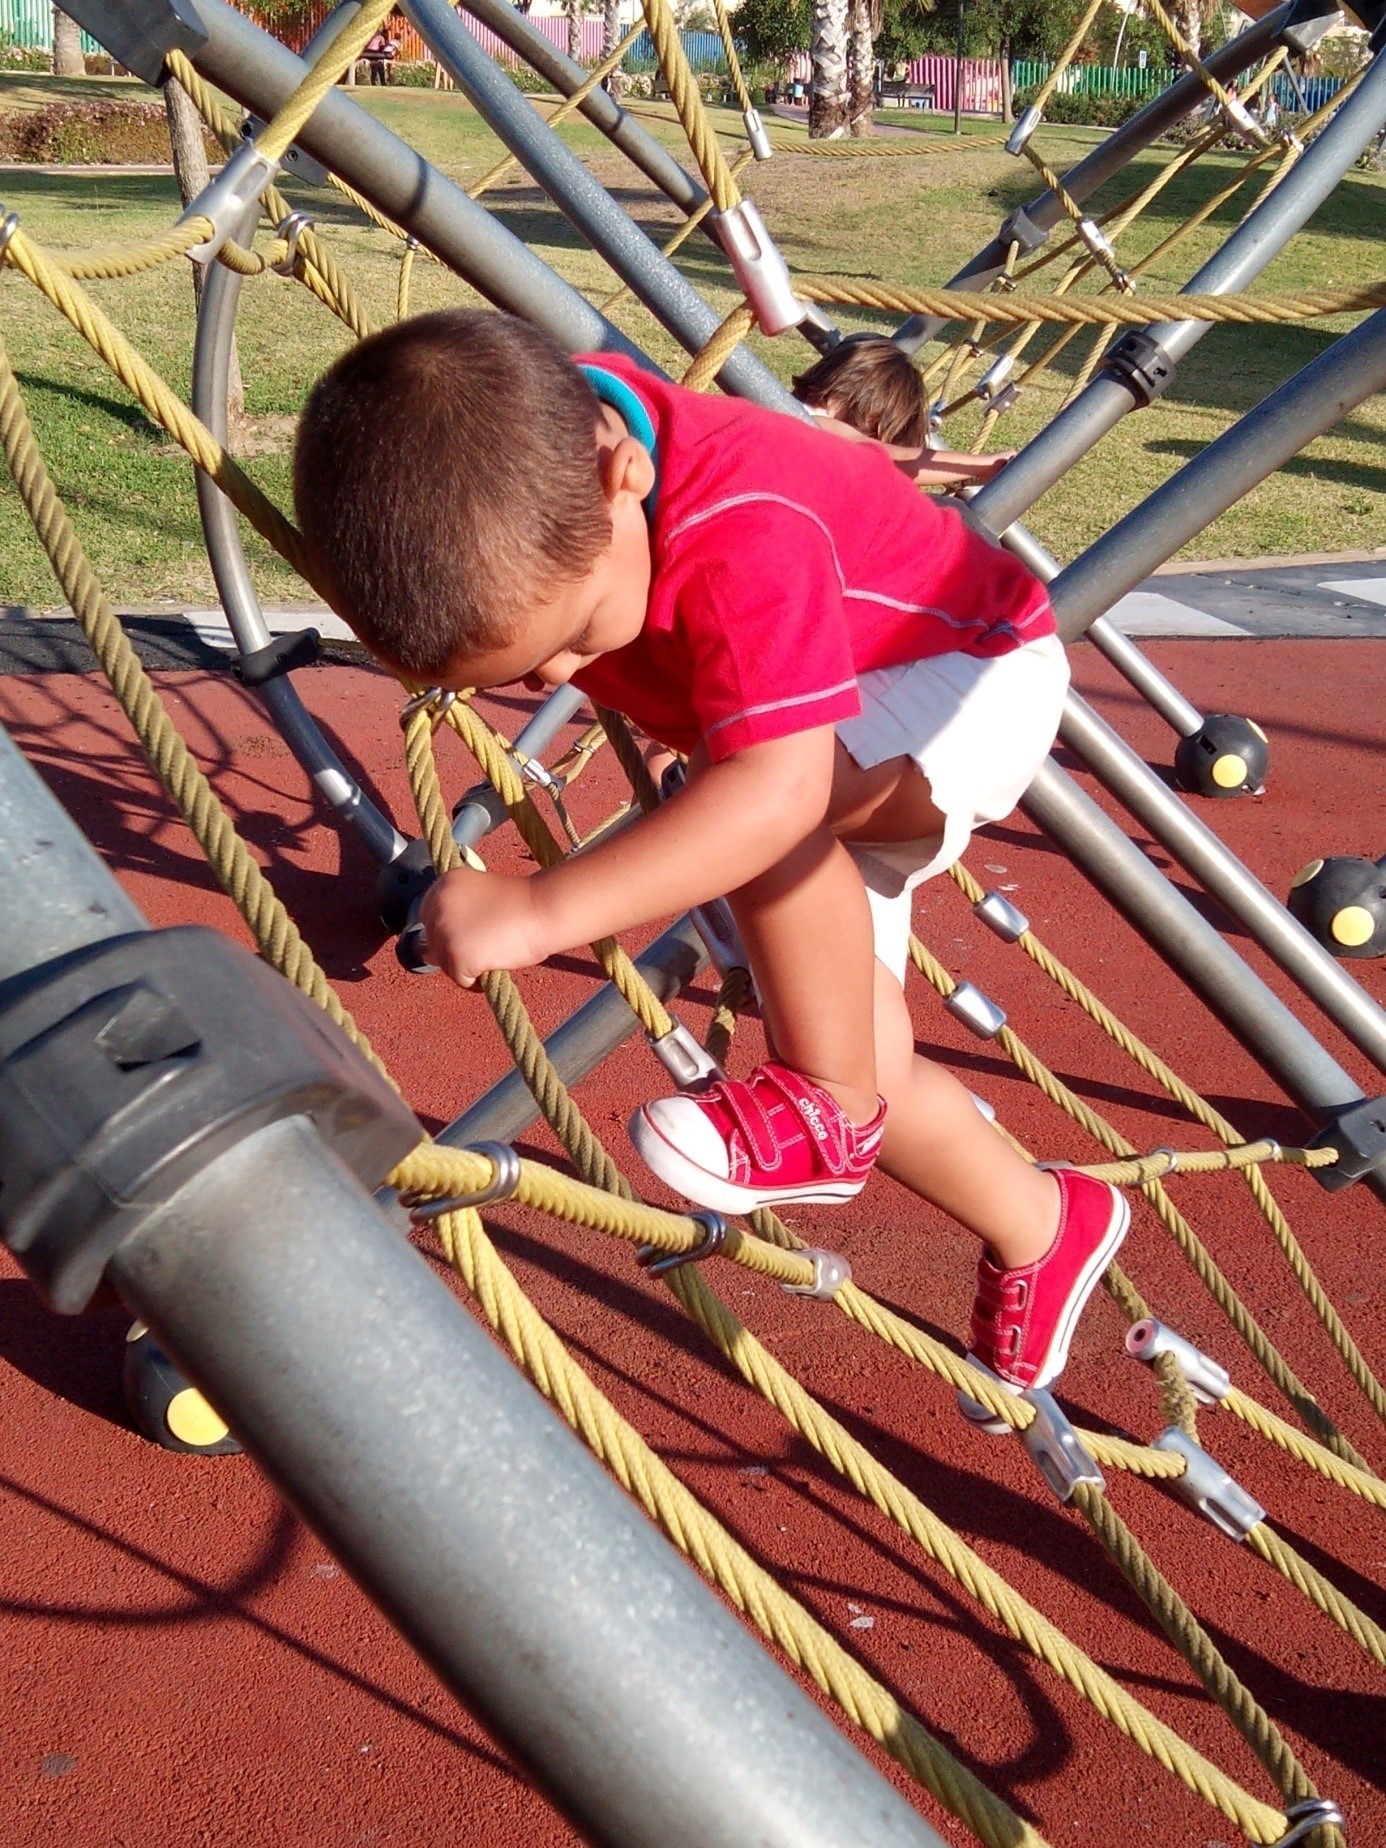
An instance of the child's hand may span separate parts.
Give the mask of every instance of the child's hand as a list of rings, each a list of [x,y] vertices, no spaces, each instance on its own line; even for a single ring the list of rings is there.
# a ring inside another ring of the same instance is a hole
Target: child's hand
[[[514,969],[542,961],[553,947],[543,941],[531,879],[461,868],[444,875],[428,890],[421,905],[420,918],[426,932],[429,960],[462,986],[471,988],[485,971]]]
[[[917,451],[892,451],[900,468],[919,484],[931,486],[980,485],[990,481],[1013,458],[1015,450],[981,455],[927,448]]]

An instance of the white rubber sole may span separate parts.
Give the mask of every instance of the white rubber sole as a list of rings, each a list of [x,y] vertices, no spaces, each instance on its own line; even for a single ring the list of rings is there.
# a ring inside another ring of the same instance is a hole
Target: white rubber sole
[[[641,1109],[630,1120],[628,1131],[633,1147],[649,1169],[670,1188],[698,1206],[726,1214],[744,1214],[761,1207],[800,1204],[835,1204],[854,1198],[862,1189],[864,1182],[825,1183],[810,1188],[752,1189],[712,1174],[695,1164],[658,1131]]]
[[[1125,1196],[1116,1191],[1113,1211],[1103,1239],[1080,1273],[1077,1287],[1071,1296],[1032,1384],[1033,1389],[1045,1389],[1057,1379],[1066,1365],[1072,1338],[1081,1315],[1102,1275],[1124,1240],[1130,1225],[1130,1208]],[[1004,1435],[1012,1428],[1002,1420],[995,1418],[977,1401],[960,1391],[957,1395],[960,1412],[976,1427],[996,1435]],[[1019,1397],[1022,1389],[994,1374],[995,1384]]]

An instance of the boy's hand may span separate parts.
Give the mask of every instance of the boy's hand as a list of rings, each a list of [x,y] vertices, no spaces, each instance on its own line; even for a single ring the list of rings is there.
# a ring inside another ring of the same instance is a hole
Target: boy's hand
[[[545,943],[533,898],[532,879],[461,868],[445,874],[425,893],[420,912],[430,960],[460,985],[471,988],[486,971],[514,969],[542,961],[554,946]]]

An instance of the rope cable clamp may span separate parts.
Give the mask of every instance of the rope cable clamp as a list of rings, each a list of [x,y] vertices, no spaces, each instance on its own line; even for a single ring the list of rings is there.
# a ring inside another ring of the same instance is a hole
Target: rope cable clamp
[[[1331,1826],[1344,1827],[1345,1819],[1339,1806],[1330,1799],[1315,1798],[1302,1801],[1288,1807],[1285,1812],[1285,1819],[1292,1824],[1289,1831],[1272,1844],[1270,1848],[1290,1848],[1304,1841],[1316,1830]]]
[[[975,394],[983,403],[991,404],[1000,397],[1015,363],[1014,354],[1006,353],[997,358],[976,383]]]
[[[211,263],[240,225],[248,209],[257,203],[278,172],[278,163],[262,154],[253,142],[246,142],[229,157],[221,171],[199,195],[189,203],[177,223],[202,218],[211,221],[212,233],[185,253],[191,260],[204,265]]]
[[[445,690],[439,687],[430,687],[422,690],[405,701],[401,709],[401,720],[407,719],[417,712],[438,703],[433,717],[435,731],[458,696],[455,690]]]
[[[707,1210],[692,1211],[686,1216],[703,1228],[703,1238],[687,1251],[663,1252],[659,1246],[645,1245],[637,1249],[636,1262],[653,1276],[662,1276],[691,1263],[696,1263],[719,1252],[725,1244],[729,1233],[727,1222],[721,1214]]]
[[[1015,124],[1005,144],[1005,152],[1013,156],[1021,155],[1042,121],[1042,112],[1032,104],[1022,114]]]
[[[330,183],[328,168],[305,151],[297,142],[287,148],[280,159],[283,169],[305,184],[325,189]],[[242,134],[248,141],[256,138],[268,124],[264,118],[252,113],[242,123]]]
[[[720,976],[724,977],[735,967],[750,969],[749,958],[726,900],[720,898],[692,908],[689,915],[695,928]]]
[[[1133,1323],[1126,1333],[1125,1344],[1128,1354],[1150,1365],[1162,1354],[1171,1354],[1195,1398],[1204,1406],[1215,1407],[1225,1399],[1231,1388],[1230,1376],[1227,1370],[1178,1333],[1150,1316]]]
[[[1030,930],[1030,922],[1027,916],[999,892],[990,889],[973,907],[974,915],[1004,942],[1013,943]]]
[[[833,1301],[839,1292],[851,1279],[851,1263],[841,1254],[819,1248],[801,1247],[794,1255],[809,1259],[813,1265],[814,1273],[812,1282],[804,1285],[785,1283],[781,1286],[786,1292],[818,1301]]]
[[[772,337],[800,325],[806,317],[806,306],[796,297],[787,264],[770,236],[753,201],[743,198],[732,210],[713,213],[709,221],[730,261],[737,281],[763,333]]]
[[[649,1044],[672,1079],[684,1090],[719,1081],[726,1075],[683,1023],[676,1021],[667,1033],[659,1037],[649,1035]]]
[[[743,120],[745,131],[753,153],[757,162],[767,161],[772,157],[773,149],[759,112],[756,108],[749,108],[743,112]]]
[[[20,227],[20,219],[18,213],[14,211],[9,211],[0,222],[0,259],[3,259],[4,254],[17,231]]]
[[[1229,1538],[1240,1543],[1266,1518],[1266,1510],[1246,1491],[1198,1444],[1177,1427],[1171,1426],[1154,1439],[1152,1449],[1183,1457],[1186,1467],[1180,1476],[1166,1479],[1170,1488]]]
[[[1022,1396],[1035,1409],[1035,1417],[1019,1434],[1023,1445],[1060,1502],[1068,1502],[1079,1484],[1089,1484],[1099,1489],[1105,1488],[1105,1480],[1100,1469],[1080,1440],[1074,1427],[1049,1390],[1031,1387]]]
[[[306,213],[297,210],[281,220],[277,228],[280,236],[284,238],[287,247],[283,258],[271,266],[275,273],[289,277],[295,276],[298,257],[298,247],[304,232],[313,230],[314,220]]]
[[[957,983],[953,990],[944,1000],[944,1007],[981,1039],[994,1039],[1006,1024],[1007,1017],[1003,1009],[972,983],[964,981]]]
[[[494,1164],[491,1179],[473,1190],[440,1198],[420,1199],[414,1194],[400,1194],[400,1202],[415,1221],[423,1222],[466,1208],[476,1208],[513,1197],[521,1181],[521,1159],[511,1144],[484,1140],[469,1146],[462,1152],[486,1157]]]

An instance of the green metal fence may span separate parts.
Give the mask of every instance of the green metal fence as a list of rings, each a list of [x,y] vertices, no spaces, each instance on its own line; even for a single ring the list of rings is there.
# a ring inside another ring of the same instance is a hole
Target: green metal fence
[[[1167,86],[1172,79],[1168,71],[1151,67],[1144,69],[1134,66],[1112,67],[1074,64],[1061,78],[1059,88],[1066,93],[1098,96],[1113,95],[1143,99],[1154,95]],[[1011,69],[1015,91],[1034,89],[1045,80],[1053,68],[1051,63],[1040,61],[1016,61]]]
[[[10,46],[51,51],[53,40],[53,10],[50,0],[0,0],[0,47]],[[95,54],[103,48],[83,31],[81,38],[84,53]]]

